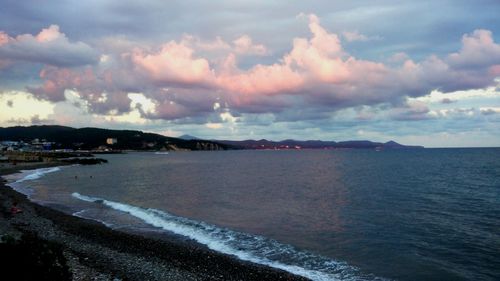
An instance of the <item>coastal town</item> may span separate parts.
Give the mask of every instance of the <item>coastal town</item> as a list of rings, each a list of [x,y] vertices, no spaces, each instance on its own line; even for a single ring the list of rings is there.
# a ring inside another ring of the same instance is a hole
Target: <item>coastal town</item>
[[[47,152],[73,152],[77,150],[70,148],[61,148],[61,145],[56,142],[45,139],[40,139],[36,138],[30,141],[14,141],[12,140],[0,141],[0,152],[38,152],[42,151]],[[113,145],[117,144],[118,140],[115,138],[106,138],[106,145],[101,145],[92,150],[87,152],[109,152],[113,151]],[[75,143],[74,146],[78,147],[84,143]]]
[[[85,152],[98,154],[101,153],[119,153],[129,151],[179,151],[202,150],[225,150],[230,146],[212,141],[202,140],[187,140],[146,132],[130,130],[114,130],[98,128],[76,128],[53,125],[43,125],[45,126],[12,127],[0,128],[0,152],[51,152],[64,153],[76,152],[80,153]]]
[[[107,160],[94,157],[94,154],[113,153],[121,153],[121,150],[113,150],[112,145],[117,143],[117,138],[109,138],[105,141],[109,146],[103,145],[91,150],[77,150],[70,148],[56,148],[58,143],[44,139],[36,138],[31,141],[13,141],[9,140],[0,142],[0,163],[9,163],[16,165],[21,162],[24,163],[30,162],[51,163],[92,164],[106,163]]]

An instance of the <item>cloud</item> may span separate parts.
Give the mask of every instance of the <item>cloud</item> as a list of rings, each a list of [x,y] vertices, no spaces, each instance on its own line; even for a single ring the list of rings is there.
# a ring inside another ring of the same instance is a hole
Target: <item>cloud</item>
[[[76,91],[79,96],[86,102],[90,112],[96,113],[107,114],[111,112],[120,113],[125,113],[131,111],[130,104],[131,101],[127,94],[128,83],[135,80],[129,80],[126,82],[119,81],[126,78],[132,74],[126,74],[120,77],[120,70],[111,71],[88,67],[74,69],[60,68],[50,66],[42,69],[40,73],[40,78],[44,80],[43,85],[36,87],[27,87],[28,91],[38,98],[55,102],[59,102],[67,100],[66,90],[71,90]],[[115,80],[117,76],[121,78]]]
[[[54,121],[49,119],[42,119],[37,113],[30,118],[30,124],[38,125],[41,124],[45,124],[54,123]]]
[[[348,42],[352,42],[359,41],[363,42],[375,40],[380,40],[381,38],[382,37],[374,36],[369,36],[362,34],[357,31],[345,31],[343,32],[342,33],[342,37]]]
[[[441,101],[442,104],[450,104],[456,102],[456,100],[454,100],[447,98],[443,98]]]
[[[249,95],[264,95],[281,93],[295,91],[303,85],[304,81],[304,77],[292,68],[289,63],[278,63],[271,65],[257,65],[246,71],[238,69],[235,55],[229,55],[224,63],[224,71],[216,77],[216,85],[220,88],[231,94],[235,94],[233,100],[237,102],[242,102],[253,99]]]
[[[479,29],[470,34],[465,34],[462,38],[462,48],[459,52],[450,54],[447,59],[450,65],[454,67],[460,68],[491,67],[500,64],[500,46],[494,42],[492,32],[488,30]]]
[[[31,125],[50,124],[54,124],[54,120],[40,118],[40,115],[36,114],[28,118],[14,118],[14,117],[7,120],[6,121],[7,124],[12,125]]]
[[[268,52],[265,46],[261,44],[254,44],[251,37],[247,35],[244,35],[234,40],[233,43],[235,47],[235,52],[239,54],[247,54],[264,55]]]
[[[15,37],[11,37],[3,31],[0,31],[0,61],[21,61],[46,64],[61,67],[70,67],[93,64],[97,62],[98,56],[96,51],[88,45],[82,42],[70,42],[64,33],[61,33],[58,25],[52,25],[47,28],[43,29],[37,35],[25,34],[19,35]]]
[[[480,108],[480,110],[481,114],[486,115],[495,115],[500,114],[500,107],[486,107],[484,108]]]
[[[393,120],[402,121],[416,121],[425,120],[433,118],[430,114],[430,110],[425,103],[416,101],[410,101],[404,107],[394,108],[389,111],[389,115]]]
[[[500,64],[497,59],[499,26],[498,1],[487,0],[478,5],[473,1],[446,2],[425,0],[394,4],[393,0],[367,1],[303,1],[293,6],[281,1],[180,1],[149,0],[145,3],[122,0],[44,3],[41,7],[38,1],[2,1],[0,47],[0,123],[12,119],[22,119],[29,125],[33,114],[71,126],[95,126],[138,129],[165,132],[165,128],[208,138],[223,136],[230,138],[306,138],[310,137],[339,140],[355,137],[384,140],[393,138],[404,143],[444,145],[455,144],[498,145],[499,117],[495,110],[500,94],[496,78],[500,77]],[[162,47],[171,42],[192,52],[190,56],[164,60]],[[197,60],[207,62],[206,78],[195,72]],[[233,124],[221,119],[223,113],[237,118]],[[298,18],[293,17],[303,11],[315,14]],[[132,59],[136,55],[153,68]],[[217,130],[207,128],[206,123],[219,125]],[[18,93],[27,87],[32,94]],[[419,21],[407,20],[419,14]],[[13,100],[13,107],[8,107],[7,100]],[[145,60],[149,56],[160,61]]]
[[[4,60],[0,59],[0,70],[3,70],[1,69],[6,68],[12,64],[12,62],[8,60],[4,59],[2,59]]]
[[[17,126],[30,124],[30,120],[25,118],[10,118],[4,122],[10,126],[13,125],[15,125]]]
[[[242,57],[252,55],[263,55],[269,52],[265,46],[254,43],[249,35],[241,36],[231,42],[217,36],[212,40],[203,40],[195,36],[186,34],[178,41],[172,40],[159,45],[144,45],[120,43],[118,47],[104,43],[107,53],[101,53],[100,60],[92,65],[71,67],[45,66],[40,73],[41,85],[28,87],[29,91],[38,98],[56,102],[65,100],[65,89],[73,90],[88,104],[90,112],[116,115],[133,111],[128,93],[142,93],[154,106],[154,110],[140,111],[144,118],[195,122],[221,120],[214,110],[214,103],[234,116],[241,114],[268,113],[276,115],[276,120],[324,119],[339,110],[352,107],[386,105],[395,108],[390,117],[396,120],[416,120],[430,118],[428,109],[416,103],[407,103],[407,97],[423,97],[438,89],[443,92],[486,88],[495,84],[495,78],[500,74],[500,66],[495,58],[500,46],[493,41],[491,32],[479,29],[463,37],[461,51],[441,57],[432,55],[420,61],[413,61],[407,54],[397,53],[388,65],[376,61],[360,59],[350,54],[342,45],[339,36],[327,30],[315,14],[307,17],[310,37],[294,37],[290,49],[272,63],[255,63],[247,67],[242,67],[239,61]],[[40,44],[57,40],[62,36],[58,28],[48,28],[32,38]],[[494,58],[487,60],[483,58],[483,51]],[[446,98],[453,100],[453,94]]]
[[[134,52],[131,57],[132,61],[139,67],[158,85],[163,86],[179,84],[180,85],[197,85],[208,84],[213,78],[213,74],[207,59],[201,58],[196,58],[193,56],[194,50],[182,44],[172,41],[163,45],[158,52],[150,53],[140,50]]]
[[[402,52],[398,52],[398,53],[393,54],[389,59],[388,61],[392,63],[396,63],[397,64],[402,63],[410,59],[410,58],[407,53]]]

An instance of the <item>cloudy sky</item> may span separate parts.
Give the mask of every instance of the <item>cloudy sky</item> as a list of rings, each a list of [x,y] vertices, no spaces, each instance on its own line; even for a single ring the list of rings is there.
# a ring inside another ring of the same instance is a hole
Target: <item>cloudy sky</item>
[[[430,146],[500,146],[500,7],[499,0],[382,1],[259,1],[227,0],[223,1],[99,0],[80,1],[0,0],[0,126],[43,124],[142,130],[173,136],[189,134],[204,138],[231,139],[297,139],[398,141],[402,143]]]

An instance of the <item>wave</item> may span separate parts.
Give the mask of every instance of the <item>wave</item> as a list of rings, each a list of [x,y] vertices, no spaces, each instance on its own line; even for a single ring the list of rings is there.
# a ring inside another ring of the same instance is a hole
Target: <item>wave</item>
[[[85,219],[89,219],[97,221],[103,224],[107,227],[112,228],[114,225],[103,220],[101,220],[86,216],[85,213],[89,211],[88,210],[84,210],[86,209],[75,212],[72,214],[73,216]]]
[[[46,174],[55,172],[60,171],[60,167],[52,167],[50,168],[42,168],[34,170],[24,170],[20,171],[24,174],[25,173],[27,174],[23,177],[15,181],[15,183],[21,183],[21,182],[34,180],[40,178]]]
[[[38,179],[49,173],[60,171],[62,169],[59,167],[53,167],[49,168],[41,168],[33,170],[21,170],[19,174],[10,175],[5,178],[14,179],[6,184],[6,185],[10,187],[16,191],[25,195],[30,199],[33,194],[34,190],[23,182],[32,181]]]
[[[222,253],[236,256],[240,259],[284,270],[316,281],[337,280],[383,280],[375,277],[361,275],[357,269],[343,262],[336,261],[316,254],[298,250],[292,246],[283,244],[268,238],[234,231],[202,222],[176,216],[160,210],[134,206],[101,198],[82,195],[76,192],[71,195],[80,200],[93,203],[102,204],[115,210],[123,212],[140,219],[148,224],[176,234],[188,237],[207,246],[211,249]]]

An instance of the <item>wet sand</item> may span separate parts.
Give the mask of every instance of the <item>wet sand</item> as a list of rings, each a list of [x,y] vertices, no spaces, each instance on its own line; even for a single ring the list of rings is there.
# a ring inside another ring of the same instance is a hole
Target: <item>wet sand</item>
[[[239,260],[235,257],[218,253],[194,242],[167,235],[150,235],[146,236],[140,233],[128,233],[107,228],[101,223],[72,216],[50,208],[36,204],[27,199],[25,195],[19,193],[6,186],[2,179],[0,186],[0,236],[8,235],[17,239],[26,233],[33,233],[42,239],[55,243],[61,246],[74,280],[186,280],[309,280],[302,277],[296,276],[280,270]],[[20,163],[16,165],[1,163],[0,168],[0,175],[11,174],[23,169],[33,169],[61,165],[57,163]],[[23,212],[12,216],[9,211],[14,201],[18,202],[18,206]]]

